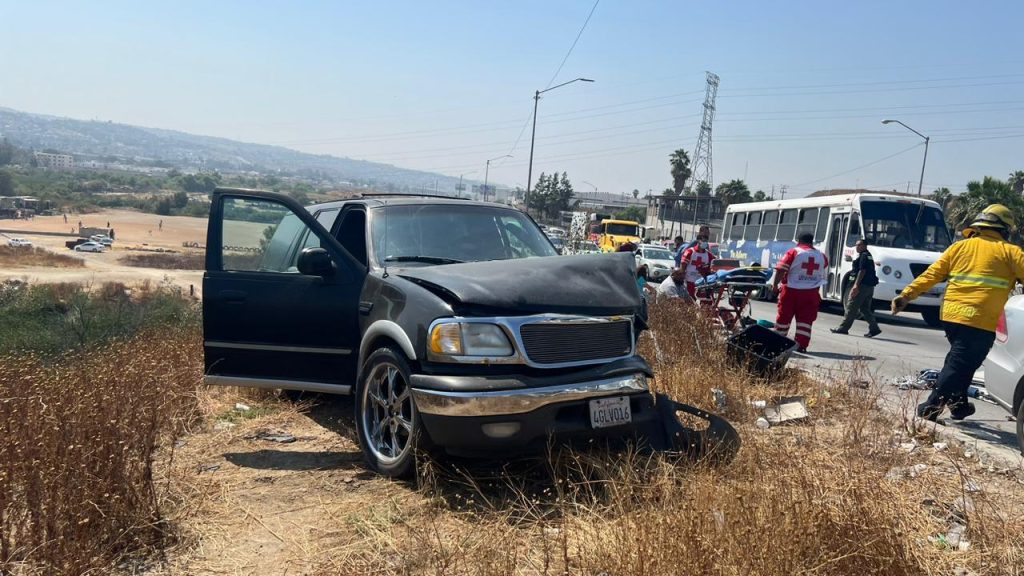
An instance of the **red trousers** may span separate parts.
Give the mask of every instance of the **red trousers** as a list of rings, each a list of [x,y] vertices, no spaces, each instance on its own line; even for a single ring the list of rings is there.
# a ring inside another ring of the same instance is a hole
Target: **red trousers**
[[[807,348],[810,344],[812,325],[816,319],[820,304],[820,294],[818,289],[794,289],[782,284],[778,300],[778,308],[775,329],[778,333],[787,336],[792,322],[795,316],[795,339],[800,348]]]

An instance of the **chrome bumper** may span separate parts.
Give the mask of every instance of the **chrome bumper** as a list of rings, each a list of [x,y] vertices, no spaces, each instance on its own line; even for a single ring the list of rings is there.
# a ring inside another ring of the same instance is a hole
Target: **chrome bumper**
[[[466,417],[506,415],[526,413],[551,404],[648,391],[647,376],[642,373],[600,380],[545,387],[492,391],[471,391],[463,392],[441,391],[413,388],[412,392],[419,412],[433,415]]]

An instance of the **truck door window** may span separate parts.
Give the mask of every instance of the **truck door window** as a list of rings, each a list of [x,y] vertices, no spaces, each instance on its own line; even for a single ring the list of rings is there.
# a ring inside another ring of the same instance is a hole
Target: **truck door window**
[[[278,272],[296,273],[295,260],[306,239],[309,229],[299,218],[283,205],[268,200],[233,198],[224,198],[221,253],[223,270]]]

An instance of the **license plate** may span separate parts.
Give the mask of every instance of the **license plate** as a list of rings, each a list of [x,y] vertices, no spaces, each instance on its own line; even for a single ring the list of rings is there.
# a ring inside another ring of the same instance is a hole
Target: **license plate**
[[[606,428],[630,423],[631,419],[630,402],[628,397],[613,397],[611,398],[603,398],[591,400],[589,403],[591,424],[593,428]]]

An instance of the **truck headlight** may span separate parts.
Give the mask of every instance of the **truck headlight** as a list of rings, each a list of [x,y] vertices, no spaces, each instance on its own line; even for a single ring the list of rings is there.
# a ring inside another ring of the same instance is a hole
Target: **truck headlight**
[[[483,323],[447,322],[435,325],[430,335],[430,350],[435,354],[445,356],[498,357],[504,357],[513,355],[514,351],[511,343],[502,328],[495,324]]]

